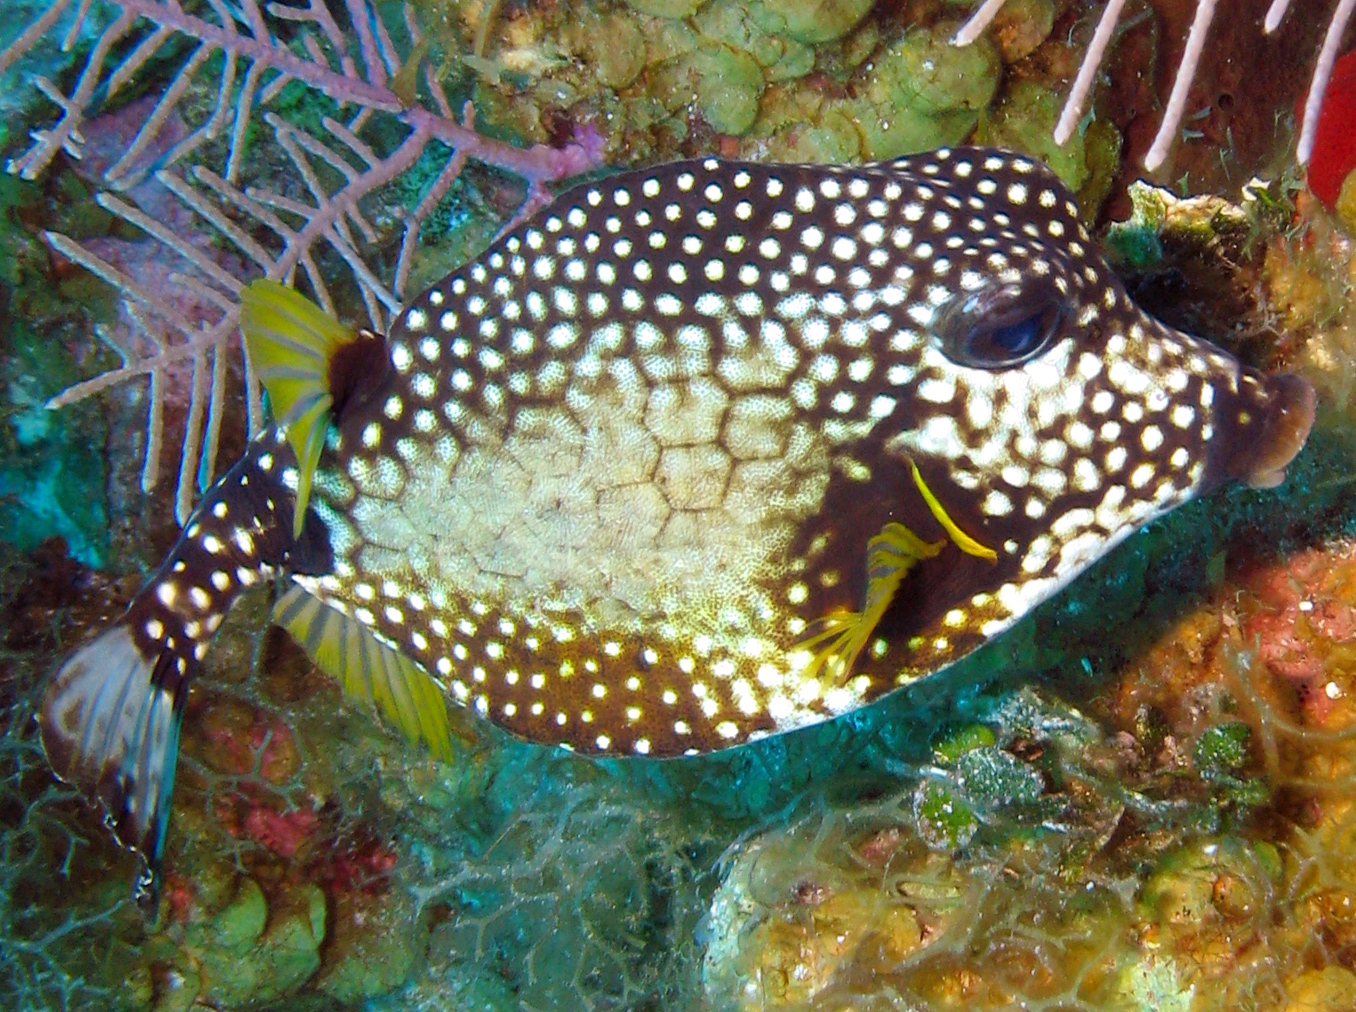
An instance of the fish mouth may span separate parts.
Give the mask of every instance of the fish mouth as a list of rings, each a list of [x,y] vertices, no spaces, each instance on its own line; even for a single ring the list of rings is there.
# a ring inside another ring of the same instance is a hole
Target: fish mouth
[[[1265,377],[1262,383],[1263,392],[1257,399],[1262,415],[1261,435],[1249,447],[1243,470],[1238,476],[1252,488],[1261,489],[1276,487],[1285,479],[1286,468],[1304,446],[1314,423],[1317,399],[1313,385],[1296,374],[1285,373]]]

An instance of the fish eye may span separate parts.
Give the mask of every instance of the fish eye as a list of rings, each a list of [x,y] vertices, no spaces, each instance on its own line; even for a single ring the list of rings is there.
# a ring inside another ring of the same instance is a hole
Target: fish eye
[[[1018,357],[1026,355],[1040,343],[1042,332],[1042,315],[1034,315],[1016,323],[996,328],[988,336],[989,342],[1002,353]]]
[[[1024,288],[1013,285],[998,285],[963,294],[942,307],[933,325],[933,333],[939,347],[948,358],[960,365],[974,368],[997,369],[1019,365],[1042,353],[1051,344],[1063,317],[1062,304],[1055,292],[1049,290]]]

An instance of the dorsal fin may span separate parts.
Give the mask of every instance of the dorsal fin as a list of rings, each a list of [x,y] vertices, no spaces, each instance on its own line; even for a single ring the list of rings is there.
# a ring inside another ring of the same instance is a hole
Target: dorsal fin
[[[446,696],[432,677],[401,652],[378,641],[371,631],[354,619],[339,613],[299,586],[292,587],[275,605],[271,621],[287,630],[315,664],[338,681],[346,698],[361,700],[376,707],[383,717],[394,723],[413,743],[424,742],[435,757],[450,762],[453,757]]]
[[[296,291],[269,279],[258,279],[245,287],[241,295],[241,328],[253,366],[268,393],[274,419],[285,432],[298,463],[298,480],[293,528],[294,537],[300,537],[314,475],[331,419],[335,396],[331,388],[331,364],[339,350],[361,339],[358,332],[340,323]]]

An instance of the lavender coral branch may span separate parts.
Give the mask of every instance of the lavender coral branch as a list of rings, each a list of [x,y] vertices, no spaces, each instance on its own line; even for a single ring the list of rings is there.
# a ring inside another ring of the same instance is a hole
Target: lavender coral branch
[[[135,248],[48,234],[53,249],[112,285],[124,300],[120,333],[105,338],[119,352],[120,365],[61,392],[48,403],[54,409],[142,376],[150,377],[143,488],[155,486],[168,399],[176,389],[186,402],[175,512],[183,521],[201,485],[214,472],[229,355],[239,347],[251,429],[260,425],[259,385],[240,346],[238,293],[244,282],[260,275],[291,282],[298,271],[321,305],[334,310],[336,284],[358,295],[374,328],[382,328],[403,301],[420,229],[471,158],[516,174],[528,182],[528,206],[540,200],[546,184],[595,166],[600,153],[584,146],[518,148],[477,134],[468,112],[459,123],[425,52],[408,3],[394,33],[373,0],[347,0],[333,10],[324,0],[260,5],[259,0],[113,0],[101,7],[58,0],[0,53],[0,74],[18,64],[42,39],[59,31],[67,52],[83,37],[92,40],[68,91],[38,74],[31,82],[59,110],[54,123],[32,133],[29,149],[9,162],[8,171],[33,180],[48,171],[60,151],[81,162],[100,187],[99,204],[147,237]],[[168,84],[152,90],[160,97],[116,113],[132,136],[111,155],[94,150],[109,128],[103,109],[187,41]],[[268,108],[292,81],[331,100],[341,112],[323,119],[319,136]],[[448,161],[407,208],[392,208],[395,190],[437,141],[452,149]],[[403,230],[394,265],[376,257],[381,231],[371,215],[377,210]],[[266,185],[242,183],[251,161],[285,168]],[[188,95],[210,95],[207,113],[188,124]],[[421,83],[413,96],[395,91],[405,79]],[[405,133],[391,144],[392,121]]]

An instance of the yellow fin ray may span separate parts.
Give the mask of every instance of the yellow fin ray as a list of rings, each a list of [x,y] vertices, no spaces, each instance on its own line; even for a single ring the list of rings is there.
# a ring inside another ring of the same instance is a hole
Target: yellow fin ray
[[[925,542],[903,524],[889,522],[868,543],[866,556],[867,584],[863,609],[859,612],[836,610],[821,618],[819,631],[798,643],[797,648],[803,650],[817,649],[801,673],[804,678],[813,678],[827,668],[836,683],[843,684],[893,599],[901,581],[918,561],[937,556],[947,541]],[[957,525],[925,482],[917,465],[909,458],[913,480],[930,511],[952,542],[964,553],[993,561],[997,561],[997,553],[969,535]]]
[[[377,640],[370,631],[351,618],[341,614],[298,586],[291,588],[273,608],[272,621],[287,630],[315,664],[338,681],[345,696],[375,706],[382,716],[396,725],[412,743],[424,742],[434,756],[446,762],[453,759],[450,724],[445,696],[435,680],[407,656]]]
[[[241,328],[252,365],[268,393],[274,419],[284,430],[298,462],[298,482],[293,527],[294,537],[300,537],[313,480],[330,421],[333,400],[328,367],[336,349],[358,338],[356,332],[340,323],[296,291],[269,279],[259,279],[246,286],[241,293]]]
[[[842,685],[892,601],[901,581],[918,561],[938,555],[946,541],[925,542],[907,527],[896,522],[889,522],[867,543],[867,585],[863,609],[859,612],[835,611],[821,619],[822,629],[797,645],[801,649],[819,648],[801,673],[804,678],[815,678],[821,670],[827,669],[834,681]]]
[[[998,560],[996,551],[982,544],[962,530],[951,518],[924,480],[916,464],[911,458],[909,462],[914,482],[933,516],[944,529],[950,538],[964,553],[992,561]]]

